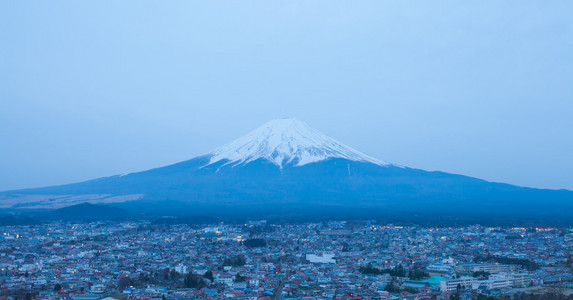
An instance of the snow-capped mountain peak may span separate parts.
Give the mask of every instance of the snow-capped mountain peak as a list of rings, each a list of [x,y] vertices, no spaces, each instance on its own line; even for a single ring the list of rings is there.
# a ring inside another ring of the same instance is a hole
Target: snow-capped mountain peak
[[[284,165],[291,164],[298,166],[320,161],[330,158],[342,158],[354,161],[368,162],[383,166],[389,164],[371,157],[337,141],[312,128],[305,123],[295,118],[285,118],[272,120],[244,136],[218,148],[210,153],[210,164],[223,160],[228,160],[227,164],[245,164],[258,159],[265,159],[282,168]]]

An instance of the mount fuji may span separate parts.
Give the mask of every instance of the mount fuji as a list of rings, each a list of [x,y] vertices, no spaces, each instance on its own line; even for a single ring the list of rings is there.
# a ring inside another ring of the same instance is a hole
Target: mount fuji
[[[297,119],[277,119],[269,122],[244,136],[209,153],[210,157],[209,165],[219,161],[226,161],[225,165],[243,165],[260,159],[268,161],[281,168],[285,165],[300,166],[333,158],[338,158],[352,161],[367,162],[383,166],[390,164],[378,160],[358,151],[335,140],[312,128],[305,123]]]
[[[66,185],[0,192],[0,209],[54,209],[86,202],[97,204],[108,203],[131,211],[158,214],[196,215],[201,214],[223,215],[298,214],[346,216],[352,214],[374,216],[387,213],[431,213],[456,215],[543,216],[573,217],[573,191],[535,189],[490,182],[470,177],[440,172],[432,172],[396,165],[376,159],[337,141],[314,129],[298,119],[277,119],[269,122],[242,137],[205,154],[183,162],[146,171],[102,178]]]

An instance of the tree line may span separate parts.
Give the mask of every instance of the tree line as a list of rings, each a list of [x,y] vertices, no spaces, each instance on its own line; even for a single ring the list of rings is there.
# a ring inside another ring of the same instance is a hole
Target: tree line
[[[474,258],[474,262],[496,262],[502,264],[507,264],[520,265],[529,271],[534,271],[539,269],[539,265],[535,262],[531,260],[527,259],[514,258],[504,257],[498,256],[489,255],[485,256],[477,256]]]
[[[371,263],[366,265],[359,268],[360,273],[364,274],[373,275],[377,275],[388,274],[394,277],[407,277],[413,280],[418,280],[429,277],[428,273],[422,270],[413,270],[407,271],[402,265],[398,265],[397,267],[389,269],[384,269],[373,267]]]

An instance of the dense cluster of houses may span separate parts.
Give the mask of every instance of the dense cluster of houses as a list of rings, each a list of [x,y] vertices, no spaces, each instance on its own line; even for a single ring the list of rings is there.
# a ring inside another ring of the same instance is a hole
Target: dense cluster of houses
[[[59,223],[30,226],[0,227],[0,299],[73,299],[77,300],[120,299],[342,299],[448,299],[454,295],[469,299],[481,294],[489,296],[512,295],[556,287],[565,292],[572,281],[573,234],[571,230],[538,228],[490,228],[478,226],[459,228],[437,228],[381,226],[371,222],[336,222],[293,224],[270,224],[260,221],[245,224],[175,225],[160,225],[144,221],[119,223],[101,222],[78,224]]]

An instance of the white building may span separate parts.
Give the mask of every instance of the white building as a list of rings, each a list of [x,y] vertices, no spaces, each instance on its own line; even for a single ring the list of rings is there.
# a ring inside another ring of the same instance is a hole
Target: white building
[[[456,269],[461,272],[471,273],[474,272],[487,272],[491,274],[500,273],[508,273],[515,272],[519,267],[516,265],[498,264],[490,263],[488,264],[464,264],[458,265]]]
[[[529,285],[532,281],[531,277],[529,273],[519,273],[515,274],[511,274],[511,276],[513,280],[513,286],[516,287],[524,287],[529,286]]]
[[[258,279],[250,279],[248,282],[249,287],[254,288],[258,287],[260,284],[260,280]]]
[[[47,284],[47,280],[45,279],[35,279],[32,283],[35,285],[43,285]]]
[[[306,257],[307,260],[312,263],[318,263],[335,264],[336,262],[334,253],[331,253],[325,252],[320,256],[313,254],[307,254]]]
[[[174,269],[177,272],[181,274],[183,274],[183,275],[188,273],[188,267],[184,265],[181,263],[177,265],[176,265]]]
[[[432,264],[426,267],[426,270],[431,273],[449,273],[454,271],[454,269],[452,266],[441,263],[434,263],[436,264]]]
[[[477,281],[477,279],[473,277],[461,277],[461,278],[442,280],[440,283],[440,289],[442,292],[455,290],[459,287],[464,288],[468,289],[473,288],[473,284]]]
[[[442,292],[455,290],[459,287],[469,289],[478,289],[482,288],[491,289],[499,289],[511,287],[521,287],[529,285],[531,281],[531,276],[527,273],[519,273],[515,274],[493,274],[486,280],[478,280],[472,277],[460,277],[462,278],[444,280],[440,282],[440,289]]]
[[[219,275],[215,278],[214,279],[215,283],[222,283],[228,286],[230,286],[233,284],[234,280],[234,276],[225,274],[227,275]]]
[[[486,280],[479,280],[472,283],[472,287],[473,289],[477,289],[481,286],[485,287],[488,289],[499,289],[503,288],[510,287],[513,285],[513,279],[508,276],[502,275],[492,275]]]

